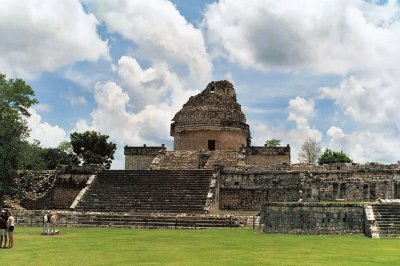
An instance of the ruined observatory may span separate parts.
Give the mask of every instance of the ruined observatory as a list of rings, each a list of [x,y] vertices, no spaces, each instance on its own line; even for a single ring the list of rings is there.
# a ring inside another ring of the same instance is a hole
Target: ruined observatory
[[[174,117],[170,133],[174,140],[174,150],[192,150],[207,149],[211,151],[216,150],[239,150],[239,147],[250,146],[250,131],[244,114],[239,103],[237,103],[235,90],[230,82],[225,80],[212,82],[199,94],[190,98],[180,111]]]

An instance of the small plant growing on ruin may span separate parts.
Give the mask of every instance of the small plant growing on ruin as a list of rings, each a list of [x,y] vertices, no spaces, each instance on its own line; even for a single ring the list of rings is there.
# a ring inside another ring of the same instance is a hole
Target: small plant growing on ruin
[[[266,140],[265,143],[266,146],[269,147],[276,147],[280,146],[281,140],[277,139],[269,139],[271,140]]]

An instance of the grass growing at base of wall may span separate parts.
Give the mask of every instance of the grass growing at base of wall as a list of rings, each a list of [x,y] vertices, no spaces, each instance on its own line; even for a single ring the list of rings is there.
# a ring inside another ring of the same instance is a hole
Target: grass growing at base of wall
[[[364,236],[320,236],[276,235],[260,234],[248,228],[233,229],[181,230],[113,229],[91,228],[87,229],[71,228],[61,228],[61,236],[40,236],[40,228],[16,228],[15,235],[15,247],[11,249],[0,249],[0,259],[4,265],[137,265],[145,264],[150,265],[320,265],[391,265],[398,264],[400,260],[400,239],[371,239]]]

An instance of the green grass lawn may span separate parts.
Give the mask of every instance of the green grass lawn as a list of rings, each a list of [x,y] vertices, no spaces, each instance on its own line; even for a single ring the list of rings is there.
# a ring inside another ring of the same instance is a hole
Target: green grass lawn
[[[61,236],[40,236],[41,228],[27,228],[17,227],[15,234],[15,247],[11,249],[0,249],[0,255],[1,265],[154,265],[325,265],[400,265],[400,239],[372,239],[362,236],[311,236],[289,235],[274,235],[260,234],[248,228],[232,229],[184,230],[116,229],[91,228],[87,229],[71,228],[61,228]]]

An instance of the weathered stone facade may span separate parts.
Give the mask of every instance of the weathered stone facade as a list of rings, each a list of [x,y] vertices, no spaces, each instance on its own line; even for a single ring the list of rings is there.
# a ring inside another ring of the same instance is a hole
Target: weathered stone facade
[[[292,173],[284,171],[254,172],[232,171],[223,171],[220,176],[219,187],[219,206],[221,209],[240,210],[259,210],[262,204],[266,202],[291,202],[299,200],[300,174],[298,173]]]
[[[83,167],[67,167],[59,169],[53,173],[54,175],[52,184],[48,188],[46,192],[37,196],[24,198],[21,202],[21,206],[27,209],[68,209],[81,190],[85,185],[89,177],[93,174],[104,169],[102,166],[87,166]]]
[[[359,204],[332,204],[310,203],[267,203],[262,206],[260,214],[260,232],[265,233],[294,234],[364,234],[364,207]]]
[[[241,146],[249,146],[250,142],[250,131],[245,116],[241,110],[241,106],[236,102],[236,94],[232,84],[227,81],[218,81],[209,83],[207,87],[199,94],[190,98],[180,111],[176,114],[171,125],[171,134],[174,138],[174,150],[198,150],[202,149],[217,150],[233,150],[237,151]]]
[[[259,166],[263,167],[273,165],[287,164],[288,166],[290,163],[290,146],[288,145],[285,147],[269,147],[265,146],[263,147],[255,146],[251,146],[241,149],[245,151],[243,154],[245,155],[244,160],[244,164],[247,165]]]
[[[380,198],[389,199],[400,199],[400,167],[397,165],[389,165],[371,164],[367,165],[343,164],[333,164],[335,165],[315,166],[286,165],[270,167],[263,169],[249,169],[229,168],[222,171],[220,175],[219,186],[220,194],[219,203],[220,209],[231,209],[256,210],[260,208],[262,203],[269,202],[290,202],[303,201],[307,202],[330,201],[365,202],[375,201]]]
[[[125,170],[145,170],[149,169],[151,164],[158,154],[163,153],[166,149],[165,145],[157,146],[148,146],[147,147],[145,143],[143,146],[133,147],[125,146],[124,150],[125,160]]]
[[[258,210],[264,202],[302,202],[335,201],[369,202],[380,198],[393,199],[400,198],[400,168],[398,164],[391,165],[369,164],[365,165],[351,164],[337,164],[320,166],[310,165],[291,165],[290,146],[278,147],[255,147],[250,145],[250,130],[246,122],[245,116],[236,100],[236,95],[232,84],[227,81],[217,81],[211,83],[199,94],[190,98],[180,111],[174,116],[171,126],[171,134],[174,138],[174,151],[167,151],[158,147],[125,147],[126,161],[125,169],[177,170],[182,169],[215,169],[216,165],[220,171],[216,189],[217,201],[219,209],[242,210]]]

